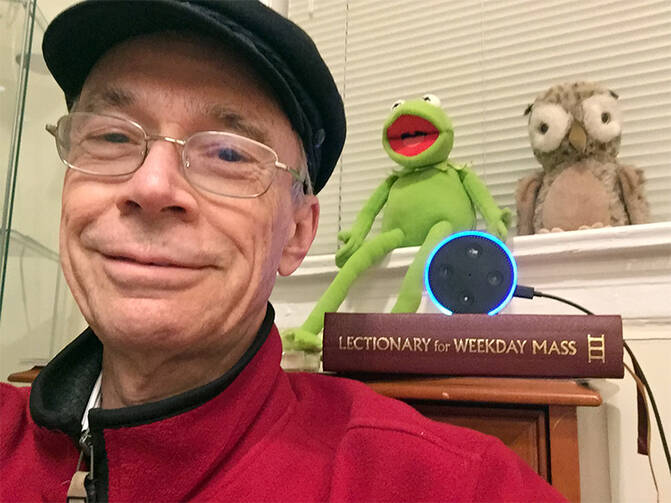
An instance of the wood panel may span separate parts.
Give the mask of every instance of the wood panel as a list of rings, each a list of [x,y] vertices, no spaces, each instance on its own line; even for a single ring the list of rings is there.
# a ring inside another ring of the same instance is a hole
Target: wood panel
[[[579,472],[579,462],[577,416],[575,407],[565,406],[549,406],[548,426],[550,445],[550,462],[552,477],[552,484],[565,496],[572,502],[580,502],[580,485],[577,481]]]

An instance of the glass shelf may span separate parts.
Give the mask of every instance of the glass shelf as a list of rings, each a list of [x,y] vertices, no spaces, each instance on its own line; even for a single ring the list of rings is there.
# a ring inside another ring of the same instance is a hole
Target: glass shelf
[[[48,259],[59,264],[59,254],[55,251],[45,246],[29,236],[12,229],[9,234],[10,236],[8,252],[8,257],[21,257],[44,258]]]
[[[53,139],[44,129],[44,125],[54,121],[66,112],[65,101],[61,91],[48,72],[41,53],[42,38],[48,22],[39,7],[40,2],[51,16],[75,1],[33,0],[0,0],[0,142],[0,380],[5,381],[10,373],[22,370],[36,362],[44,363],[79,333],[84,323],[61,273],[58,250],[58,235],[63,167],[58,158]]]

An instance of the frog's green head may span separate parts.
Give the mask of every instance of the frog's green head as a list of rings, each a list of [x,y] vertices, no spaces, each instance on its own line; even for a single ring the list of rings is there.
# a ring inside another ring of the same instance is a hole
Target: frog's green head
[[[390,114],[384,124],[382,136],[383,146],[390,158],[404,167],[413,168],[419,168],[440,162],[447,159],[453,144],[453,130],[451,121],[447,115],[440,106],[440,100],[434,95],[428,94],[419,99],[415,99],[406,101],[400,100],[394,103]]]

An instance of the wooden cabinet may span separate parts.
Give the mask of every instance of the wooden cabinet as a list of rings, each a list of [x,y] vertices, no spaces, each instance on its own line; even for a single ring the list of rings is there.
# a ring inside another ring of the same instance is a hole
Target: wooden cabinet
[[[430,418],[470,428],[498,437],[572,502],[580,502],[580,486],[576,406],[599,406],[601,402],[600,394],[573,381],[544,379],[482,378],[431,378],[397,379],[392,378],[383,380],[367,380],[368,384],[379,393],[405,401]]]

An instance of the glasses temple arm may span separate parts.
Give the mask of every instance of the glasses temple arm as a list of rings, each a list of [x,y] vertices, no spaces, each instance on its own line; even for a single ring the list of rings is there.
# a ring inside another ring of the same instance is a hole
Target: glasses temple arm
[[[308,183],[307,176],[303,176],[299,171],[289,167],[285,164],[278,161],[274,164],[280,169],[284,170],[291,174],[294,179],[299,182],[303,185],[303,191],[306,195],[308,192],[308,187],[309,189]]]

